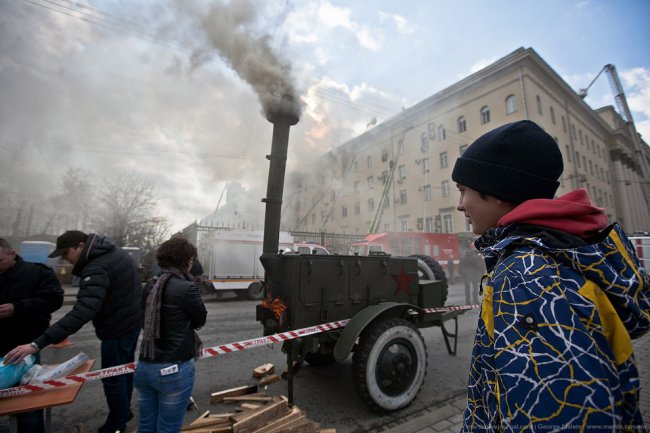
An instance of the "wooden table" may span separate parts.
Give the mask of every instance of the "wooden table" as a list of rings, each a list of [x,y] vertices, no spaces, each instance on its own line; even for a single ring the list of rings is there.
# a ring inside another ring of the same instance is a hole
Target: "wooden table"
[[[0,398],[0,415],[8,415],[11,417],[10,424],[10,429],[11,433],[17,433],[17,420],[15,415],[22,413],[36,410],[45,409],[45,429],[46,433],[51,433],[51,408],[72,403],[78,394],[83,383],[67,385],[63,387],[50,389],[36,392],[29,394]],[[95,361],[93,360],[88,360],[72,373],[75,374],[84,373],[90,371]]]

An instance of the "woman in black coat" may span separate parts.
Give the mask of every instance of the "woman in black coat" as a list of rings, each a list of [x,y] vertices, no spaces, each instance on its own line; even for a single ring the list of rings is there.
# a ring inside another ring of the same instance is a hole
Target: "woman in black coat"
[[[143,298],[145,316],[143,337],[138,365],[135,374],[135,385],[139,392],[139,433],[156,432],[178,432],[182,424],[185,411],[190,399],[195,377],[194,359],[200,357],[200,341],[195,331],[205,324],[207,312],[200,295],[199,290],[189,272],[197,251],[191,243],[182,238],[174,238],[162,244],[157,253],[157,260],[161,267],[160,274],[152,279],[144,289]]]

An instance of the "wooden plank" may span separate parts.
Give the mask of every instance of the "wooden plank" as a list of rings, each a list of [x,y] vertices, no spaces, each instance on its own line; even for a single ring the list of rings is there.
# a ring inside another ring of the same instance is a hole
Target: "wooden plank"
[[[320,429],[319,424],[309,419],[306,419],[301,421],[297,421],[296,424],[287,426],[281,431],[284,433],[319,433]]]
[[[336,433],[336,429],[334,428],[328,428],[326,429],[322,429],[321,428],[320,433]]]
[[[236,415],[230,418],[234,421],[233,428],[233,433],[247,433],[252,431],[269,422],[271,420],[283,416],[289,412],[287,401],[284,399],[279,399],[281,400],[269,403],[259,409]]]
[[[282,417],[278,418],[255,430],[251,433],[265,433],[280,432],[285,425],[296,420],[300,418],[304,418],[304,414],[297,407],[293,407],[288,414]]]
[[[232,397],[224,397],[223,400],[225,402],[236,402],[240,401],[261,402],[269,402],[273,400],[273,398],[269,396],[234,396]]]
[[[204,418],[202,419],[198,419],[193,422],[189,425],[181,428],[181,431],[188,431],[193,432],[197,430],[201,430],[205,429],[209,427],[209,429],[225,427],[230,427],[230,420],[222,418]]]
[[[301,416],[293,420],[287,422],[273,429],[268,431],[267,433],[279,433],[292,432],[296,433],[311,432],[317,433],[318,430],[313,430],[317,424],[310,420],[306,418],[304,412]]]
[[[274,372],[274,368],[275,370],[274,364],[270,363],[267,363],[257,367],[253,370],[253,377],[257,378],[261,378],[269,374],[275,373]]]
[[[241,408],[245,410],[249,410],[261,408],[260,407],[263,405],[259,404],[247,403],[243,403],[242,405],[241,403]]]
[[[232,433],[232,428],[231,426],[228,426],[224,427],[209,427],[195,430],[191,430],[190,433]]]
[[[276,374],[272,374],[262,378],[259,383],[260,386],[264,386],[273,383],[277,382],[281,380],[280,376]]]
[[[213,393],[211,395],[210,403],[213,404],[223,401],[223,397],[238,396],[249,394],[256,393],[258,389],[257,384],[253,385],[248,385],[229,389]]]
[[[210,413],[209,409],[208,411],[206,411],[195,419],[195,420],[190,423],[190,425],[192,425],[196,422],[202,419],[207,418],[209,417]]]

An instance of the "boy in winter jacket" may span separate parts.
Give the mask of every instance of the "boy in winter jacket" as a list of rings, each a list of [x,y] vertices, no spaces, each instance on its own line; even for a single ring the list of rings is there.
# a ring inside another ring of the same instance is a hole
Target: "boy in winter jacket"
[[[633,248],[617,223],[609,225],[603,209],[592,206],[587,189],[579,189],[554,199],[563,169],[562,155],[554,139],[533,122],[525,120],[502,126],[478,138],[456,162],[452,175],[461,193],[458,210],[465,214],[479,238],[474,244],[484,255],[488,274],[483,283],[483,299],[472,356],[463,431],[545,431],[622,431],[643,429],[639,406],[639,380],[631,339],[641,336],[650,328],[650,276],[640,265]]]

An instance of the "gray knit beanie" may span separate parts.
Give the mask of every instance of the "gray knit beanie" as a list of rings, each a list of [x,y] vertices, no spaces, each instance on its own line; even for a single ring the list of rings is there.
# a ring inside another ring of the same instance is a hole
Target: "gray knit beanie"
[[[501,126],[483,135],[470,145],[456,161],[452,174],[452,181],[507,202],[518,204],[530,199],[543,198],[553,198],[559,184],[558,180],[563,170],[562,155],[555,140],[534,122],[528,120],[524,120]]]

